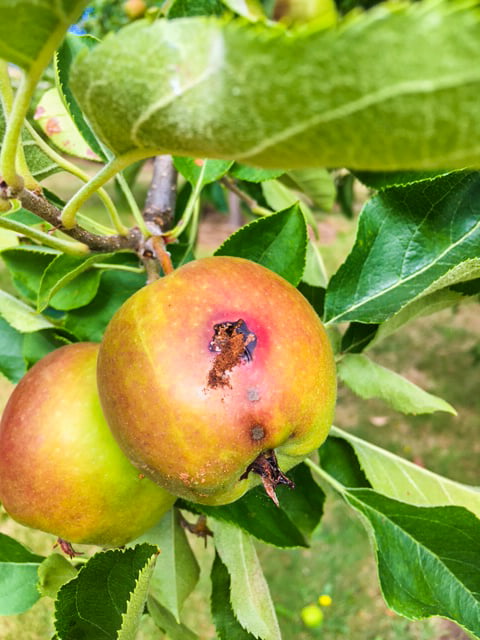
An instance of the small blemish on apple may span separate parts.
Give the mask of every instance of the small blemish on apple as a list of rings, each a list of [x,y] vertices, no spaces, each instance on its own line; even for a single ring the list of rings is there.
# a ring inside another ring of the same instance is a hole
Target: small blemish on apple
[[[250,432],[251,436],[252,441],[258,441],[262,440],[265,436],[265,432],[264,428],[260,425],[257,425],[253,426]]]
[[[258,402],[260,399],[260,393],[258,389],[256,388],[251,388],[247,389],[247,397],[248,401],[253,402]]]

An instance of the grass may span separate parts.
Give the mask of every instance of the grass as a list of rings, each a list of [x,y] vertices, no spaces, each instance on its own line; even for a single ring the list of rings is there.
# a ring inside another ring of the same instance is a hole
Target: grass
[[[429,391],[445,398],[457,409],[458,416],[439,413],[428,416],[406,417],[391,410],[378,400],[362,401],[344,387],[340,387],[336,421],[339,426],[453,479],[479,485],[478,464],[480,449],[478,434],[480,359],[478,344],[480,325],[477,308],[471,305],[419,320],[373,349],[371,355],[377,362],[402,374]],[[440,630],[440,621],[409,622],[388,611],[381,596],[370,542],[362,525],[353,513],[339,498],[329,493],[324,517],[310,549],[282,551],[259,544],[258,551],[269,582],[285,640],[440,640],[447,640],[459,637]],[[0,639],[5,640],[48,640],[52,634],[52,602],[45,598],[23,615],[0,619]],[[212,544],[205,550],[199,540],[192,540],[202,568],[200,585],[186,602],[185,620],[200,636],[201,640],[213,640],[215,635],[209,616],[208,572],[212,561]],[[320,229],[323,240],[323,252],[328,271],[332,273],[342,261],[354,240],[354,225],[342,218],[333,223],[325,221]],[[25,529],[3,515],[0,524],[1,531],[14,536],[38,553],[50,553],[54,540],[53,536]],[[313,602],[324,592],[332,596],[332,605],[325,609],[325,620],[321,629],[306,629],[299,618],[302,607]],[[160,640],[165,636],[145,618],[138,640]],[[0,410],[12,388],[6,381],[0,379]],[[0,270],[0,281],[8,286],[4,275]]]

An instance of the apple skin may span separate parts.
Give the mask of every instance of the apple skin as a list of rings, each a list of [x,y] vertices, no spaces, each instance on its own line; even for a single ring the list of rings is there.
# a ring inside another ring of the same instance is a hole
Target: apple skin
[[[325,440],[333,419],[336,391],[335,365],[331,347],[321,321],[305,298],[289,283],[264,267],[245,259],[230,257],[208,257],[191,262],[137,292],[117,311],[106,330],[100,349],[97,372],[100,398],[109,424],[122,449],[137,467],[169,491],[190,500],[211,505],[226,504],[235,500],[260,481],[255,472],[240,480],[247,468],[263,451],[275,450],[280,468],[285,471],[298,463]],[[216,323],[244,321],[257,340],[251,361],[240,362],[228,373],[229,385],[210,388],[209,375],[216,356],[209,348]]]
[[[157,522],[176,499],[147,478],[141,478],[139,472],[126,458],[115,441],[102,414],[96,384],[96,366],[98,343],[78,343],[65,346],[47,355],[28,372],[14,390],[3,413],[0,425],[0,499],[9,515],[21,524],[48,532],[70,542],[111,546],[119,546],[137,537]]]

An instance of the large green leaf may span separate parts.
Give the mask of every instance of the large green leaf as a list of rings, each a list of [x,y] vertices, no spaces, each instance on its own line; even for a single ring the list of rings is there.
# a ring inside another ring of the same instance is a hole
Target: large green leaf
[[[133,548],[122,550],[113,550],[96,554],[82,568],[77,577],[64,584],[59,591],[55,609],[55,623],[58,640],[70,640],[84,638],[90,640],[134,640],[146,600],[148,585],[158,552],[157,548],[146,544]]]
[[[77,576],[77,571],[67,559],[66,557],[57,553],[52,553],[42,562],[38,569],[38,589],[42,596],[47,596],[55,599],[60,588],[67,582]]]
[[[299,169],[290,171],[281,179],[284,183],[293,188],[301,191],[309,200],[312,206],[326,211],[330,211],[335,203],[336,191],[333,177],[326,169],[318,168],[309,168],[305,169]]]
[[[476,107],[480,81],[480,23],[474,4],[429,0],[411,5],[381,5],[327,30],[313,26],[292,32],[281,27],[210,18],[194,18],[181,20],[137,21],[76,60],[72,69],[72,88],[99,137],[118,155],[134,150],[145,156],[163,152],[200,157],[217,157],[270,168],[349,166],[356,169],[385,170],[480,166],[480,154],[477,141],[480,136],[480,118]]]
[[[318,485],[313,479],[309,470],[303,463],[288,471],[288,476],[295,484],[295,490],[281,485],[277,487],[276,491],[280,506],[278,508],[267,495],[262,487],[256,487],[235,502],[224,506],[214,507],[180,501],[181,506],[195,513],[200,513],[233,524],[266,543],[283,548],[308,547],[310,537],[322,518],[325,495]]]
[[[182,623],[177,622],[174,616],[167,608],[162,605],[150,594],[147,601],[148,611],[157,626],[168,635],[169,640],[200,640],[198,636]]]
[[[37,294],[44,271],[60,252],[46,247],[42,247],[35,245],[22,245],[17,247],[8,249],[2,252],[1,256],[7,268],[10,273],[14,284],[20,294],[36,302]]]
[[[421,414],[432,413],[436,411],[444,411],[456,415],[456,412],[451,405],[442,399],[427,392],[402,376],[378,364],[361,354],[348,354],[339,362],[337,370],[339,378],[359,396],[365,398],[380,398],[397,410],[407,414]]]
[[[307,244],[307,231],[304,217],[298,205],[294,205],[287,209],[254,221],[243,227],[229,237],[216,251],[214,255],[234,256],[246,258],[259,263],[277,273],[296,286],[299,282],[305,268]]]
[[[373,529],[380,581],[383,593],[389,607],[401,615],[414,620],[435,616],[439,616],[451,619],[480,638],[480,520],[464,508],[451,506],[439,507],[417,507],[383,496],[369,489],[350,489],[345,496],[347,501],[366,518]]]
[[[31,367],[42,358],[49,353],[60,347],[70,343],[74,341],[74,337],[62,330],[56,329],[47,329],[23,335],[22,353],[27,369]]]
[[[55,61],[56,80],[57,88],[70,115],[78,130],[93,151],[100,157],[105,158],[104,153],[75,99],[69,85],[70,73],[72,63],[75,57],[84,49],[91,49],[99,42],[94,38],[88,35],[82,36],[72,34],[68,34],[56,54]]]
[[[0,58],[10,61],[27,70],[41,57],[45,50],[49,50],[53,52],[62,39],[70,25],[77,19],[88,0],[58,0],[54,2],[47,0],[0,0]],[[44,67],[48,63],[46,59]]]
[[[194,187],[198,181],[202,171],[202,187],[221,178],[227,172],[231,166],[232,162],[217,160],[207,160],[181,157],[177,157],[173,159],[175,167]]]
[[[221,0],[174,0],[170,4],[167,16],[170,18],[180,18],[193,16],[214,15],[221,15],[224,11],[224,7]]]
[[[480,174],[476,173],[455,173],[434,180],[403,187],[394,187],[381,192],[366,204],[361,214],[355,246],[346,261],[330,281],[325,302],[325,319],[330,322],[338,322],[347,320],[370,323],[382,322],[416,299],[456,283],[477,278],[480,272]]]
[[[26,364],[24,359],[22,350],[23,344],[23,337],[21,333],[16,330],[2,318],[0,316],[0,373],[4,375],[10,381],[16,383],[22,378],[26,371]]]
[[[85,259],[77,258],[63,254],[58,255],[48,266],[43,273],[38,292],[37,309],[41,311],[51,302],[54,308],[64,310],[78,308],[87,304],[95,297],[100,283],[101,271],[91,269],[92,265],[98,262],[104,262],[116,254],[110,253],[91,255]]]
[[[211,596],[211,610],[217,633],[218,640],[255,640],[255,637],[243,628],[238,621],[233,612],[230,600],[230,588],[231,582],[229,574],[218,553],[216,553],[211,572],[212,591]]]
[[[76,336],[79,340],[94,341],[101,341],[104,331],[112,316],[123,303],[140,288],[145,285],[145,276],[141,274],[113,271],[105,271],[102,275],[96,296],[87,306],[71,310],[67,313],[64,323],[65,328]]]
[[[0,315],[13,327],[18,331],[22,333],[29,333],[45,329],[50,329],[54,327],[52,323],[22,301],[5,292],[0,289]]]
[[[22,142],[27,163],[31,173],[37,180],[41,180],[61,170],[38,146],[28,131],[25,128],[22,133]],[[0,149],[5,132],[5,121],[1,101],[0,102]]]
[[[372,346],[400,329],[407,324],[421,317],[435,313],[443,309],[455,306],[462,302],[473,299],[451,287],[446,287],[416,299],[401,309],[382,324],[373,326],[379,327],[368,346]],[[468,282],[461,284],[468,285]]]
[[[139,541],[157,545],[161,550],[152,578],[150,586],[150,592],[159,603],[172,613],[177,623],[180,623],[180,614],[184,602],[194,588],[199,578],[199,566],[191,549],[184,530],[179,521],[179,512],[172,508],[160,521],[157,525],[141,537]]]
[[[15,540],[4,534],[0,533],[0,615],[9,615],[16,614],[26,611],[39,599],[40,595],[36,586],[38,578],[37,571],[44,558],[32,553]]]
[[[49,88],[42,96],[36,108],[35,117],[38,126],[51,144],[60,152],[83,159],[90,160],[98,159],[79,131],[56,88]]]
[[[243,628],[262,640],[282,640],[269,590],[264,576],[251,538],[240,529],[230,524],[210,519],[209,526],[213,529],[215,546],[223,563],[227,567],[231,581],[230,597],[233,613]]]
[[[480,518],[480,488],[471,486],[456,482],[432,472],[373,444],[333,426],[332,431],[332,437],[327,440],[333,443],[349,443],[366,477],[375,490],[392,498],[420,506],[434,506],[451,505],[464,507]],[[340,456],[338,451],[336,457],[337,462],[343,458],[343,466],[355,467],[355,461],[345,459],[345,451]],[[328,452],[324,461],[324,447],[320,451],[322,466],[329,465]],[[351,485],[342,481],[345,486],[359,486],[355,480]]]
[[[355,172],[355,175],[362,183],[371,188],[381,190],[393,186],[404,186],[428,180],[432,180],[440,176],[450,173],[449,171],[440,171],[408,171],[390,172],[386,171],[372,172]]]

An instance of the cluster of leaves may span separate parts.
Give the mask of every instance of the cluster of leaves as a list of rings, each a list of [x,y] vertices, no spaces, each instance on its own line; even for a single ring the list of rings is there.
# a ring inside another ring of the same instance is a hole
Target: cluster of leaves
[[[244,19],[194,18],[176,21],[179,15],[218,14],[219,2],[172,2],[167,20],[160,16],[136,23],[97,45],[89,38],[62,37],[84,9],[86,2],[64,2],[68,12],[29,0],[13,3],[0,1],[0,56],[23,67],[27,78],[38,76],[37,59],[48,61],[48,47],[58,48],[56,71],[64,127],[88,144],[99,160],[119,168],[161,152],[171,152],[184,184],[178,199],[169,249],[175,267],[195,257],[200,195],[233,186],[243,197],[254,220],[229,237],[215,254],[245,257],[268,267],[299,288],[326,323],[336,350],[340,379],[361,397],[379,397],[403,413],[455,412],[449,404],[374,362],[367,350],[419,316],[477,299],[480,288],[480,174],[474,170],[443,171],[443,167],[479,166],[477,135],[480,124],[474,107],[478,88],[478,15],[468,6],[429,2],[395,8],[383,6],[328,28],[323,21],[293,31],[261,20],[258,3],[233,1],[221,3]],[[445,479],[335,427],[318,454],[319,463],[308,460],[291,471],[297,490],[279,489],[279,510],[256,488],[231,506],[207,507],[182,501],[151,531],[126,549],[98,553],[86,563],[70,562],[59,555],[38,557],[7,536],[0,536],[0,614],[12,614],[27,610],[42,595],[56,598],[56,639],[133,638],[145,609],[172,640],[198,638],[182,621],[182,605],[198,581],[199,568],[179,516],[207,516],[216,553],[211,572],[213,618],[219,638],[278,640],[280,632],[273,605],[255,552],[254,538],[281,548],[306,547],[322,516],[325,496],[316,479],[332,486],[372,533],[383,595],[391,609],[411,619],[446,616],[480,638],[480,494],[477,489]],[[15,289],[0,292],[0,371],[15,383],[36,360],[67,341],[100,340],[108,321],[124,300],[146,283],[136,250],[80,251],[36,212],[19,207],[0,216],[2,258]],[[330,279],[308,230],[316,209],[330,210],[337,192],[329,168],[351,166],[359,180],[376,191],[360,214],[356,242],[346,261]],[[37,180],[67,167],[29,127],[22,136],[28,168]],[[100,234],[100,223],[77,216],[78,223]],[[0,111],[0,139],[7,140],[4,113]],[[45,198],[62,209],[61,199],[45,191]],[[7,91],[2,91],[3,112],[10,112]],[[13,26],[21,14],[22,37]],[[380,41],[384,51],[380,59],[376,54]]]

